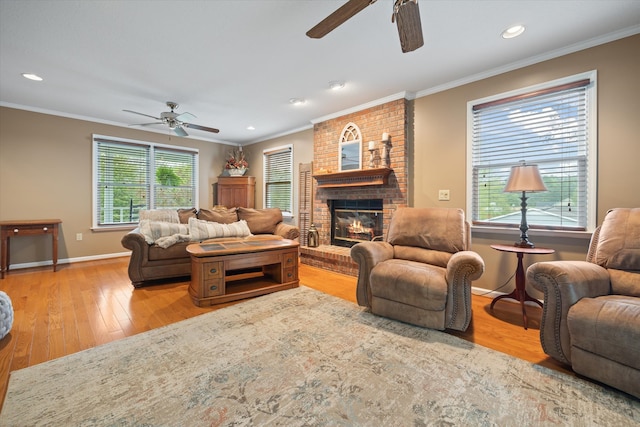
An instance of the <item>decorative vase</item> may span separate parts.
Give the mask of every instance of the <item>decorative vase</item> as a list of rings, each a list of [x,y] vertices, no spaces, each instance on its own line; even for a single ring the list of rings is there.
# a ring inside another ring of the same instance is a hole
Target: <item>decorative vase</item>
[[[230,176],[243,176],[245,173],[247,169],[245,168],[232,168],[227,170]]]

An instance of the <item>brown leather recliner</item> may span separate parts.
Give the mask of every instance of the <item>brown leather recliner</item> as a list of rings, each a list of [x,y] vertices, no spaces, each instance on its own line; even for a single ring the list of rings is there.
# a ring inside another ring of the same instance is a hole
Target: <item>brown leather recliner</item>
[[[640,208],[617,208],[609,211],[592,236],[586,261],[556,261],[535,263],[527,269],[527,281],[544,293],[544,306],[540,334],[540,338],[544,352],[559,361],[570,365],[575,372],[609,385],[640,398]]]
[[[471,303],[471,282],[479,278],[484,272],[484,262],[477,253],[470,251],[470,228],[461,209],[433,208],[400,208],[394,213],[385,241],[361,242],[351,248],[351,257],[360,265],[357,286],[357,304],[369,308],[372,313],[420,326],[441,330],[449,328],[464,331],[469,325],[472,316]]]

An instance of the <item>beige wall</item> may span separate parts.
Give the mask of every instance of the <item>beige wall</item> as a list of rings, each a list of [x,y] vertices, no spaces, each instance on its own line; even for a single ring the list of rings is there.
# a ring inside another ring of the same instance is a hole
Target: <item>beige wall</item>
[[[466,208],[466,107],[467,101],[592,70],[598,70],[598,167],[597,222],[600,223],[606,210],[615,207],[640,207],[640,169],[637,164],[640,157],[640,89],[637,77],[640,73],[640,35],[638,35],[417,99],[412,103],[415,110],[414,129],[408,129],[416,136],[410,147],[411,205],[420,207],[445,206]],[[211,187],[221,172],[228,146],[194,140],[4,108],[0,108],[0,220],[54,217],[63,219],[60,258],[80,258],[124,252],[119,242],[123,232],[91,232],[91,134],[95,133],[200,148],[200,206],[213,204]],[[487,267],[484,276],[473,285],[493,290],[506,281],[515,269],[516,255],[499,253],[489,248],[491,243],[511,243],[518,233],[512,231],[507,234],[482,234],[474,232],[473,247],[484,259]],[[263,207],[262,153],[264,149],[289,144],[294,145],[294,179],[297,183],[298,164],[313,160],[313,129],[246,146],[249,153],[250,174],[257,177],[256,206]],[[537,245],[556,249],[557,254],[532,258],[524,262],[551,259],[585,259],[589,236],[581,238],[539,236],[533,231],[529,234]],[[13,263],[24,263],[50,259],[48,245],[28,245],[29,238],[16,239],[11,251]],[[451,200],[443,203],[437,200],[438,189],[451,189]],[[294,210],[298,205],[298,184],[294,188]],[[75,233],[83,233],[83,241],[75,241]],[[509,291],[514,287],[512,282],[501,291]]]
[[[597,69],[598,99],[598,153],[597,220],[598,225],[607,210],[614,207],[640,207],[640,169],[637,164],[640,157],[640,55],[640,35],[631,37],[547,61],[459,87],[416,99],[415,103],[414,178],[414,207],[442,206],[466,208],[466,118],[468,101],[541,83]],[[487,246],[493,243],[512,243],[520,233],[516,230],[510,234],[473,234],[473,247],[484,259],[487,267],[484,276],[473,285],[487,289],[494,289],[505,282],[515,268],[516,258],[514,254],[498,253]],[[552,256],[525,257],[525,263],[553,259],[585,259],[589,238],[548,237],[537,235],[535,229],[528,234],[537,246],[554,248],[558,252]],[[437,201],[438,189],[450,189],[451,198],[449,202]],[[514,286],[508,286],[502,290],[510,290]]]
[[[213,206],[212,186],[223,169],[225,155],[229,147],[221,144],[138,130],[2,107],[0,111],[0,220],[60,218],[62,222],[59,243],[59,260],[79,258],[126,252],[119,242],[125,231],[92,232],[92,134],[97,134],[179,146],[186,146],[199,149],[199,207]],[[11,239],[11,264],[40,262],[51,259],[50,237],[36,236]],[[78,233],[83,233],[82,241],[75,240]]]

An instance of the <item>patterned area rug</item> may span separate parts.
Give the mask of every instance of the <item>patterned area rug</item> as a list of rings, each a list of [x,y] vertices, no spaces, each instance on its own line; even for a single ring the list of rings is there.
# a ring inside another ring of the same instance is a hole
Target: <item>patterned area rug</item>
[[[332,425],[418,426],[427,425],[521,426],[532,425],[639,425],[640,402],[624,394],[505,355],[440,332],[427,330],[371,315],[352,303],[302,287],[260,297],[223,309],[12,373],[0,421],[0,426],[27,425],[207,426],[284,425],[289,426]]]

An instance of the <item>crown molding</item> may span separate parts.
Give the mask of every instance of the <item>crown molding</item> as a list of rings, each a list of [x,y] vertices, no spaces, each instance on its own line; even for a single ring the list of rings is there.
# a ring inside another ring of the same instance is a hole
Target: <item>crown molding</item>
[[[356,106],[314,119],[310,120],[312,124],[319,123],[337,118],[346,115],[354,113],[373,107],[377,106],[400,99],[412,100],[416,98],[416,94],[413,92],[404,91],[363,104]]]
[[[469,76],[416,92],[416,98],[422,97],[440,92],[495,76],[559,57],[618,40],[640,33],[640,25],[628,27],[618,31],[570,45],[565,47],[534,56],[477,74]]]

